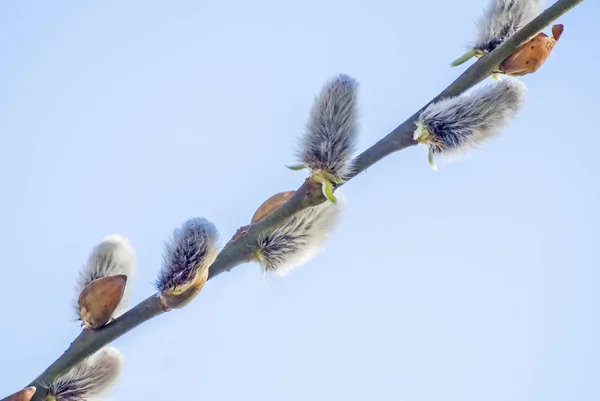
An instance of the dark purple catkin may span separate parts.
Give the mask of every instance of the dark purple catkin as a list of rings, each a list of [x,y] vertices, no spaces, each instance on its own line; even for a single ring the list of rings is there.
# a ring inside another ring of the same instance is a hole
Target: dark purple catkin
[[[326,83],[314,101],[304,133],[299,141],[298,156],[302,163],[289,168],[296,170],[306,168],[310,169],[310,178],[322,186],[324,195],[334,203],[332,182],[342,182],[352,171],[351,161],[356,148],[358,129],[357,93],[358,83],[354,78],[344,74],[340,74]]]
[[[524,83],[515,78],[507,78],[497,83],[481,85],[469,93],[454,97],[443,99],[430,105],[422,112],[417,121],[414,138],[417,142],[426,145],[429,150],[429,162],[435,170],[434,157],[440,156],[449,159],[456,158],[479,146],[483,142],[499,133],[514,117],[522,105],[526,97],[527,89]]]
[[[458,59],[451,64],[457,66],[465,62],[474,56],[479,57],[494,50],[498,46],[541,13],[544,2],[544,0],[491,0],[483,15],[478,21],[476,38],[472,45],[471,49]]]
[[[186,221],[181,227],[174,230],[171,238],[165,245],[162,268],[157,279],[156,286],[158,290],[166,300],[166,306],[170,308],[182,307],[201,289],[208,276],[208,270],[218,253],[218,232],[213,223],[203,218],[193,218]]]
[[[284,276],[309,261],[318,254],[326,240],[335,227],[345,203],[345,197],[341,194],[336,203],[326,202],[303,210],[291,216],[279,227],[267,234],[260,235],[258,239],[258,249],[254,258],[261,264],[263,274],[270,273],[279,276]]]
[[[75,366],[65,374],[61,376],[48,385],[49,393],[46,401],[93,401],[101,399],[115,382],[122,370],[123,358],[118,350],[110,346],[106,346],[96,354],[81,362]]]

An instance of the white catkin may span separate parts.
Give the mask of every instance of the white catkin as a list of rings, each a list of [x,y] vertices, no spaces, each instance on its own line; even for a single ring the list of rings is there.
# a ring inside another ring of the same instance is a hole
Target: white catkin
[[[358,82],[353,78],[344,74],[340,74],[326,83],[315,100],[311,110],[305,131],[299,142],[298,157],[313,171],[321,170],[343,178],[351,172],[350,161],[355,150],[358,133],[357,110],[357,94]]]
[[[479,20],[477,24],[477,38],[473,48],[487,52],[492,51],[521,28],[541,13],[544,4],[544,0],[491,0],[483,15]]]
[[[416,124],[417,128],[414,135],[416,139],[424,128],[431,134],[430,144],[434,155],[441,156],[448,161],[455,159],[478,147],[483,142],[499,133],[515,116],[524,102],[527,92],[527,87],[518,79],[509,77],[493,84],[484,84],[475,88],[472,92],[455,97],[444,99],[428,106],[421,114]]]
[[[127,282],[122,300],[116,310],[113,316],[117,317],[125,311],[130,290],[131,279],[135,273],[136,263],[136,258],[134,249],[129,240],[121,235],[115,234],[106,237],[94,247],[88,258],[87,262],[80,272],[76,285],[76,289],[77,297],[90,282],[99,278],[123,274],[127,276]],[[79,310],[77,305],[75,310]]]
[[[171,238],[165,245],[162,268],[157,279],[156,286],[159,291],[171,291],[176,288],[187,283],[193,279],[198,270],[208,269],[209,265],[214,261],[218,252],[218,232],[214,224],[203,218],[193,218],[186,221],[181,227],[174,230]]]
[[[306,263],[320,252],[323,245],[339,220],[340,215],[346,202],[342,193],[338,190],[335,195],[339,198],[337,203],[327,202],[303,210],[287,219],[282,225],[269,234],[259,236],[258,242],[260,255],[260,262],[264,271],[281,277],[286,275],[297,268]]]
[[[65,374],[48,385],[49,394],[55,397],[56,401],[93,401],[101,399],[110,389],[122,371],[123,358],[120,352],[116,349],[110,346],[106,346],[96,354],[78,364]]]

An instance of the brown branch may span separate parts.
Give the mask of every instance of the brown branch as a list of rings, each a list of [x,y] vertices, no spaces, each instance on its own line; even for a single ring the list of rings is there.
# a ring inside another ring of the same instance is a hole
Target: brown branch
[[[584,0],[559,0],[492,52],[479,59],[442,92],[382,139],[359,155],[354,162],[354,171],[350,179],[354,177],[386,156],[416,144],[413,138],[414,124],[420,112],[431,103],[443,98],[457,96],[482,81],[492,73],[498,65],[518,48],[559,17],[582,2]],[[30,384],[38,389],[32,400],[37,401],[42,400],[47,393],[46,385],[84,359],[121,336],[148,320],[164,313],[157,295],[153,295],[101,329],[91,331],[85,330],[75,339],[64,353]],[[224,247],[210,268],[209,279],[248,261],[256,249],[256,241],[259,234],[271,230],[279,225],[290,216],[308,207],[316,205],[325,201],[320,189],[307,179],[289,200],[268,216],[244,230]]]

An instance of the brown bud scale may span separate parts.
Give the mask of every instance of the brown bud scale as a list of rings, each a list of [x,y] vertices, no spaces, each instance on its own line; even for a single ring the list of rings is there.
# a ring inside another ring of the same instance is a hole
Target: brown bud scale
[[[99,278],[89,283],[82,291],[78,299],[79,311],[79,315],[81,319],[87,327],[94,329],[100,328],[106,324],[111,320],[116,309],[123,297],[127,280],[127,276],[123,275],[116,275]]]
[[[272,196],[262,203],[260,207],[256,211],[252,217],[251,224],[253,224],[261,220],[285,203],[289,199],[290,199],[296,191],[285,191],[276,194]]]
[[[521,46],[513,53],[501,63],[498,72],[513,76],[521,76],[532,73],[538,70],[544,63],[553,49],[557,41],[562,34],[564,27],[560,24],[552,26],[552,38],[542,32],[539,33],[529,41]]]
[[[36,387],[31,386],[23,389],[1,400],[2,401],[30,401],[36,391]]]

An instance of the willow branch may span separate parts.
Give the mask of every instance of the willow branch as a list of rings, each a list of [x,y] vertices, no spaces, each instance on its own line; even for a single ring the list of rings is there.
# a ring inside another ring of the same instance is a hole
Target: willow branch
[[[388,155],[414,145],[413,135],[415,123],[421,111],[431,103],[443,98],[457,96],[479,83],[492,74],[498,65],[518,48],[566,12],[583,2],[583,0],[559,0],[489,54],[480,58],[443,91],[414,114],[379,141],[355,158],[354,163],[354,170],[348,181]],[[63,354],[30,384],[38,389],[32,400],[38,401],[43,399],[47,393],[46,385],[78,363],[111,342],[148,320],[164,313],[157,294],[151,296],[115,320],[98,330],[83,330]],[[280,225],[289,217],[305,208],[319,204],[325,201],[320,188],[307,179],[287,202],[260,221],[248,227],[226,245],[210,268],[209,280],[224,272],[250,260],[257,248],[257,238],[260,233],[267,232]]]

